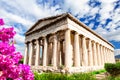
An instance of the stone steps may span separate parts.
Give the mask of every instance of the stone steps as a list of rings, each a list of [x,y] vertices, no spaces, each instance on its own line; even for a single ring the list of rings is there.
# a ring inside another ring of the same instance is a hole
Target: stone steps
[[[105,78],[106,77],[106,73],[100,73],[102,74],[97,74],[96,77],[97,80],[101,80]]]

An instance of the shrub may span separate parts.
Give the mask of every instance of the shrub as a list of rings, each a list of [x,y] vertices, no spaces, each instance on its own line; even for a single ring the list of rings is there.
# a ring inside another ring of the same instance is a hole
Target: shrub
[[[108,73],[110,73],[111,76],[116,76],[120,75],[120,62],[115,63],[117,64],[113,63],[107,63],[105,64],[105,68]]]
[[[14,28],[10,27],[12,28],[4,28],[4,24],[3,19],[0,19],[0,80],[34,80],[34,76],[31,70],[30,71],[30,66],[26,65],[24,65],[18,62],[23,58],[21,57],[23,57],[21,53],[20,52],[16,52],[16,50],[14,44],[14,39],[13,39],[16,32],[15,33]]]

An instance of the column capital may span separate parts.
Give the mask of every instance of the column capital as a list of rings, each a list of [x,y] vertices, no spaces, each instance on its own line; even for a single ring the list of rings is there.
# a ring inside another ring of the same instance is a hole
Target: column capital
[[[97,45],[101,45],[97,42],[96,43]]]
[[[86,38],[86,36],[85,36],[81,34],[80,33],[81,38]]]
[[[92,40],[90,38],[86,38],[86,40],[90,41],[92,44]]]
[[[37,42],[39,42],[39,39],[34,40]]]
[[[75,34],[79,34],[79,33],[75,31]]]
[[[69,28],[67,28],[63,30],[67,31],[71,31],[71,29]]]
[[[25,42],[26,45],[30,43],[31,42],[26,41],[28,42]]]
[[[93,40],[90,42],[95,43],[97,43]]]

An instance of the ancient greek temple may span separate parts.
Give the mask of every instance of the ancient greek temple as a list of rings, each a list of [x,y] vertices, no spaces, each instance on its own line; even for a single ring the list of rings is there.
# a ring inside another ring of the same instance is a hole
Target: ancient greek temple
[[[56,71],[62,68],[64,70],[70,72],[81,72],[94,70],[101,69],[104,67],[104,63],[115,63],[114,52],[114,47],[107,41],[99,35],[89,28],[89,27],[82,23],[70,14],[69,13],[65,13],[63,14],[54,16],[41,19],[36,22],[25,34],[25,41],[26,47],[25,51],[24,64],[28,64],[30,65],[32,69],[39,70],[47,70],[52,69],[53,71],[57,70]]]

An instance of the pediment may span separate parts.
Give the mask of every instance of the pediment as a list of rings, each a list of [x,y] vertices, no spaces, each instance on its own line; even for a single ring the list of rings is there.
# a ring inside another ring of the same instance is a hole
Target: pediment
[[[51,17],[41,19],[36,22],[26,33],[26,34],[29,33],[30,33],[44,27],[44,26],[52,23],[53,22],[57,21],[57,20],[62,18],[65,17],[65,13],[64,15],[62,14],[63,15],[59,15]]]

